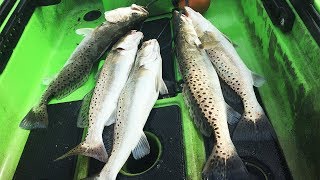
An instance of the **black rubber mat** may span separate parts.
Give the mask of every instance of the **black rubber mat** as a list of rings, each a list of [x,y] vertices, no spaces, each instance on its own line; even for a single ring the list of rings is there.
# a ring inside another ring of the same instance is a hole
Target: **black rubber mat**
[[[162,147],[162,153],[160,158],[154,166],[148,171],[140,175],[134,176],[127,176],[119,173],[117,179],[121,180],[130,179],[142,179],[147,180],[151,179],[155,180],[172,179],[186,179],[185,167],[184,150],[182,129],[181,114],[179,106],[168,106],[170,107],[157,108],[152,110],[149,117],[144,129],[145,131],[150,132],[157,136],[161,143]],[[132,155],[128,158],[131,165],[130,171],[134,172],[138,172],[146,166],[152,164],[157,151],[155,147],[152,143],[150,143],[151,149],[151,153],[145,157],[140,160],[133,160]],[[93,159],[90,159],[89,172],[89,176],[95,175],[100,172],[104,165],[105,164]],[[108,137],[108,135],[112,134],[112,127],[107,127],[109,128],[105,128],[104,135],[105,145],[110,148],[110,144],[112,143]],[[110,149],[107,150],[110,152]]]
[[[175,96],[177,87],[176,88],[174,69],[174,65],[172,47],[172,38],[171,29],[170,18],[163,18],[157,20],[145,22],[142,26],[141,30],[144,34],[144,41],[146,41],[152,39],[157,39],[160,45],[161,50],[162,64],[162,75],[165,82],[168,88],[170,96]]]
[[[271,141],[233,141],[239,155],[243,160],[250,174],[250,178],[256,180],[262,180],[266,179],[271,180],[275,180],[292,179],[291,175],[289,171],[281,150],[279,147],[277,140]],[[213,138],[204,137],[205,141],[206,152],[207,158],[208,158],[212,150],[214,143]],[[241,114],[243,113],[243,104],[237,104],[230,102],[226,100],[228,104],[236,110]],[[255,92],[258,100],[264,109],[263,102],[262,104],[261,98],[257,89],[255,87]],[[232,134],[237,124],[231,125],[229,123],[229,128],[230,134]]]
[[[62,180],[66,179],[67,180],[73,179],[74,173],[75,172],[76,156],[74,156],[55,162],[54,160],[66,152],[70,147],[74,147],[81,142],[83,130],[76,127],[76,122],[81,101],[67,103],[57,104],[48,106],[49,126],[47,129],[31,131],[27,141],[14,176],[14,179],[29,180],[35,180],[42,179],[55,180],[57,179]]]

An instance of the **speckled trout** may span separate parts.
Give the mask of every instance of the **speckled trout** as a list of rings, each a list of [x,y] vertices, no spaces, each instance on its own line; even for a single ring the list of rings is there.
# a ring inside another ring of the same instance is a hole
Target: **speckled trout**
[[[111,44],[130,30],[135,25],[145,20],[149,13],[142,7],[134,4],[130,7],[125,7],[106,12],[105,15],[106,21],[94,29],[86,28],[77,30],[77,33],[85,36],[85,37],[74,51],[60,72],[53,79],[42,96],[38,105],[34,106],[24,118],[20,124],[21,128],[30,130],[37,128],[46,128],[48,124],[47,103],[53,98],[61,99],[74,91],[87,81],[91,70],[94,63],[98,61],[101,56],[108,48]]]
[[[272,127],[262,108],[257,100],[253,87],[253,86],[260,87],[264,82],[263,78],[250,70],[249,70],[236,51],[231,41],[212,24],[199,13],[188,7],[184,7],[189,18],[191,19],[200,40],[210,59],[221,79],[225,82],[241,97],[244,107],[244,112],[232,136],[233,140],[255,140],[257,141],[273,139],[275,135]]]
[[[102,135],[104,127],[113,124],[115,121],[115,114],[116,108],[120,94],[126,83],[134,63],[139,44],[143,37],[143,33],[133,30],[119,40],[112,48],[108,55],[106,60],[102,68],[92,95],[89,112],[85,112],[89,117],[83,119],[85,122],[89,118],[88,132],[84,141],[76,147],[58,159],[61,159],[71,155],[75,155],[79,154],[89,156],[106,163],[108,156],[103,143]]]
[[[190,19],[183,14],[180,15],[176,10],[174,13],[175,36],[176,34],[175,42],[177,57],[180,71],[184,80],[183,93],[186,102],[189,107],[190,113],[197,126],[204,135],[209,136],[212,131],[214,133],[215,143],[212,152],[203,169],[202,175],[206,179],[212,175],[215,179],[230,179],[236,177],[240,179],[247,179],[247,171],[241,159],[237,153],[234,145],[231,140],[227,123],[227,108],[222,93],[218,76],[209,59],[205,51],[201,47],[201,43],[198,37]]]
[[[131,74],[127,83],[120,96],[117,108],[117,117],[114,132],[114,141],[111,155],[107,163],[99,174],[95,179],[108,180],[115,180],[118,173],[128,158],[131,152],[132,152],[134,158],[139,159],[150,153],[150,149],[148,141],[143,131],[143,128],[154,105],[159,95],[159,93],[164,94],[168,93],[167,88],[162,78],[162,60],[160,54],[160,47],[157,40],[153,39],[143,43],[142,47],[138,52],[135,66]]]

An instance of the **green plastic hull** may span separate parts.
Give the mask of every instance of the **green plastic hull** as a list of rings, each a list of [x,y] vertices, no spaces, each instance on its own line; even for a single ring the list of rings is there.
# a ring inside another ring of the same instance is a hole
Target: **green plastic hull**
[[[320,167],[320,141],[320,110],[318,90],[320,86],[319,75],[320,49],[297,14],[293,29],[290,33],[284,34],[276,27],[272,23],[263,7],[262,2],[258,0],[219,0],[213,1],[205,16],[238,45],[237,50],[247,66],[252,70],[264,76],[267,82],[259,90],[264,106],[276,131],[281,147],[290,170],[294,179],[314,179],[319,176],[317,171]],[[19,123],[25,115],[38,100],[46,87],[41,83],[44,78],[52,76],[59,71],[82,38],[74,32],[77,28],[94,27],[104,21],[102,15],[98,20],[89,22],[83,21],[82,18],[87,11],[98,9],[102,11],[130,4],[134,1],[78,1],[67,0],[55,5],[37,8],[26,27],[22,36],[5,70],[0,76],[0,179],[12,179],[30,131],[19,128]],[[194,125],[189,115],[181,94],[175,97],[157,101],[156,107],[175,105],[180,106],[182,113],[187,172],[188,179],[200,179],[202,167],[205,160],[205,152],[202,137]],[[67,97],[59,101],[54,99],[50,104],[80,100],[95,85],[94,76],[97,66],[86,84]],[[164,14],[170,18],[172,6],[170,1],[164,1],[149,8],[153,16]],[[79,158],[75,179],[86,177],[87,158]],[[176,80],[181,79],[176,68]],[[139,4],[146,5],[146,0]]]

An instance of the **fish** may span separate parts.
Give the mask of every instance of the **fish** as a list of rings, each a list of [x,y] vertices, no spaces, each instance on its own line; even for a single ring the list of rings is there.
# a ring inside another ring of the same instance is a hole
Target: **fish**
[[[124,7],[105,12],[105,17],[106,21],[94,29],[88,28],[78,29],[75,33],[86,36],[84,38],[74,51],[59,73],[53,77],[47,88],[41,97],[39,103],[32,108],[22,120],[19,126],[24,129],[29,130],[40,128],[46,128],[48,124],[47,103],[53,98],[62,99],[70,94],[85,83],[89,76],[94,63],[95,64],[112,43],[128,32],[132,27],[144,21],[148,15],[148,11],[141,6],[133,4],[131,7]]]
[[[210,177],[214,177],[214,179],[231,179],[235,177],[242,179],[247,179],[248,173],[241,159],[238,154],[230,136],[227,122],[227,118],[233,118],[228,116],[227,108],[223,96],[220,85],[218,76],[213,67],[206,52],[201,47],[201,43],[193,26],[191,19],[184,15],[174,10],[173,19],[175,38],[175,49],[180,72],[184,82],[182,91],[186,104],[189,108],[190,114],[196,125],[204,136],[210,136],[213,131],[215,143],[212,152],[203,168],[202,175],[204,179],[208,179]]]
[[[232,90],[236,92],[240,97],[243,103],[244,109],[242,116],[235,129],[231,138],[236,141],[245,141],[250,140],[254,141],[269,140],[273,140],[275,136],[273,128],[266,115],[263,109],[257,99],[253,87],[259,87],[263,85],[265,81],[263,77],[251,71],[239,56],[231,40],[228,38],[221,32],[209,21],[199,13],[188,7],[185,8],[186,13],[191,20],[196,30],[198,36],[205,50],[209,56],[212,63],[221,79],[230,86]]]
[[[150,147],[143,128],[154,105],[159,95],[168,93],[167,88],[162,78],[162,59],[160,53],[160,47],[158,42],[155,38],[145,42],[144,42],[138,52],[134,68],[120,96],[117,108],[115,128],[114,129],[114,142],[110,158],[99,174],[93,179],[102,179],[115,180],[118,173],[128,158],[131,152],[132,152],[134,158],[139,159],[150,153]]]
[[[80,154],[91,157],[103,162],[107,162],[108,155],[103,142],[102,134],[105,126],[109,126],[115,122],[115,113],[119,97],[127,81],[135,60],[136,55],[138,48],[138,46],[143,38],[143,33],[135,30],[132,30],[118,41],[112,48],[107,57],[98,77],[96,85],[93,92],[89,108],[89,112],[83,112],[89,117],[85,117],[81,120],[85,121],[89,119],[88,130],[85,140],[77,146],[62,156],[57,159],[58,160],[62,159],[68,156]],[[87,123],[82,122],[83,125]]]

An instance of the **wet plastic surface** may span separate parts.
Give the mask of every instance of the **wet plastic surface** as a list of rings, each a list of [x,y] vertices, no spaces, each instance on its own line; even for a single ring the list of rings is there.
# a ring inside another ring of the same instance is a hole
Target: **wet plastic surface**
[[[299,17],[297,16],[290,34],[284,34],[273,26],[263,6],[261,1],[243,0],[239,1],[227,0],[219,0],[213,2],[205,16],[234,42],[239,46],[235,48],[247,66],[252,70],[266,77],[266,84],[259,88],[259,92],[266,111],[276,131],[281,147],[277,152],[283,151],[293,176],[299,179],[314,179],[317,175],[319,164],[319,144],[317,140],[320,136],[318,118],[320,114],[318,90],[320,86],[318,79],[319,75],[319,48]],[[20,159],[21,154],[29,149],[29,132],[19,128],[20,121],[30,109],[38,100],[45,88],[41,83],[44,78],[52,76],[59,71],[72,52],[83,38],[75,34],[76,28],[95,27],[105,20],[102,16],[94,21],[84,21],[84,15],[93,10],[104,11],[103,7],[111,9],[124,5],[128,5],[133,1],[113,1],[109,4],[107,0],[102,2],[98,1],[62,1],[57,5],[41,7],[35,10],[4,71],[0,76],[0,138],[0,165],[2,169],[0,178],[7,179],[12,179]],[[156,106],[180,105],[181,111],[183,135],[185,151],[186,175],[189,179],[201,179],[201,170],[206,159],[206,155],[202,137],[194,126],[183,101],[182,95],[174,93],[174,97],[158,100]],[[94,71],[86,84],[69,96],[61,100],[53,99],[50,104],[81,100],[86,93],[94,86]],[[179,78],[176,67],[171,70],[166,67],[167,62],[163,68],[167,68],[164,77],[168,86],[176,87],[171,81],[172,70],[178,82]],[[155,28],[152,32],[153,36],[157,36],[161,28]],[[70,163],[65,177],[69,177],[69,172],[73,171]],[[163,57],[171,55],[168,50],[162,52]],[[151,23],[151,27],[161,24],[165,24],[164,20],[159,23]],[[42,157],[47,151],[35,151]],[[24,168],[30,168],[32,161],[30,160]],[[273,147],[273,142],[267,142],[267,146]],[[29,158],[21,157],[21,159],[33,159],[31,155]],[[170,11],[169,6],[162,6],[166,9]],[[86,169],[84,165],[79,169]],[[56,154],[62,155],[65,151]],[[161,36],[159,42],[165,37]],[[159,43],[165,45],[166,41]],[[276,151],[274,147],[271,151]]]

